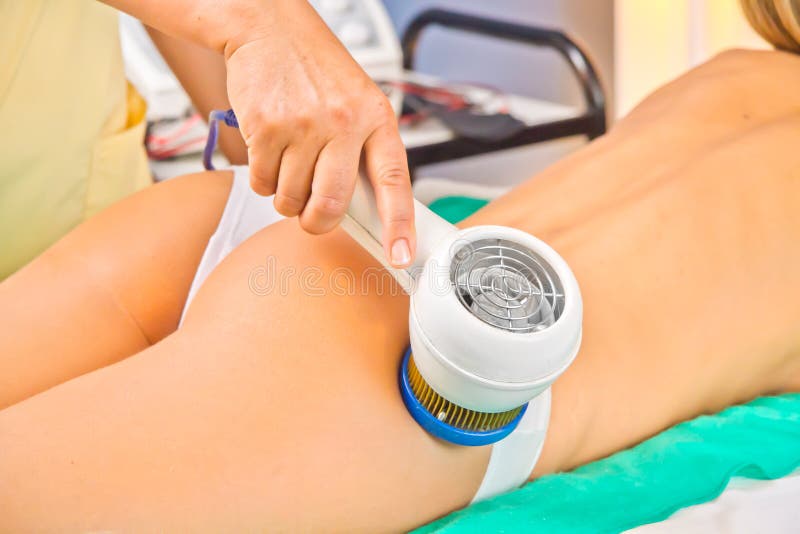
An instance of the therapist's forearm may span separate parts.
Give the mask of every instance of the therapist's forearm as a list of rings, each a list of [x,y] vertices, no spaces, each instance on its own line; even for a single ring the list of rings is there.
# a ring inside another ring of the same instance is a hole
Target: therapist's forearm
[[[105,3],[137,18],[146,24],[169,35],[186,39],[221,53],[234,49],[245,41],[258,36],[273,36],[273,31],[279,32],[279,21],[292,14],[293,8],[308,3],[304,0],[169,0],[101,0]]]
[[[227,94],[226,83],[227,75],[223,55],[186,40],[169,36],[155,29],[147,27],[151,38],[163,57],[190,97],[195,107],[205,119],[213,109],[227,109],[231,107]],[[240,165],[247,164],[247,148],[238,129],[222,127],[219,131],[219,146],[230,163]]]

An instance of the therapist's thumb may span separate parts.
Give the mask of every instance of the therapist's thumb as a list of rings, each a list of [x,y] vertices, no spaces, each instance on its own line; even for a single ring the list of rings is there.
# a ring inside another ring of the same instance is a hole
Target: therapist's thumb
[[[414,205],[406,153],[396,125],[385,123],[373,132],[365,143],[365,160],[368,177],[374,189],[379,213],[383,227],[383,245],[386,256],[393,267],[405,267],[413,263],[416,247],[416,236],[414,224]]]

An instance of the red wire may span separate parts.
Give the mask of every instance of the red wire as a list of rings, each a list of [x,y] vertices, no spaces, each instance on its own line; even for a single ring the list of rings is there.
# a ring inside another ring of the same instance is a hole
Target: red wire
[[[462,109],[469,106],[470,102],[462,95],[454,92],[445,88],[432,87],[405,81],[388,81],[383,83],[399,89],[405,93],[419,96],[433,102],[444,105],[453,110]]]
[[[472,107],[476,105],[459,92],[445,87],[435,87],[407,81],[387,80],[379,83],[400,89],[405,94],[412,94],[433,102],[443,105],[453,111]],[[499,107],[498,113],[509,114],[509,108],[506,96],[503,92],[496,88],[487,84],[470,83],[465,85],[486,89],[490,91],[503,99]],[[402,125],[415,124],[431,115],[422,111],[403,115],[399,120]]]
[[[199,137],[187,141],[177,146],[170,149],[160,150],[154,150],[148,147],[147,151],[149,156],[158,159],[164,159],[175,156],[187,148],[195,144],[203,144],[206,140],[205,136]]]
[[[147,139],[148,144],[152,144],[163,145],[171,142],[188,132],[191,127],[195,125],[198,121],[202,120],[199,114],[196,113],[185,120],[175,132],[173,132],[166,136],[162,136],[153,134],[149,135]]]

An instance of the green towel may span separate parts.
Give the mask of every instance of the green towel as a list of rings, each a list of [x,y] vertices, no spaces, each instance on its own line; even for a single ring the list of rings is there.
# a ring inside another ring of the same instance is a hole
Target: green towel
[[[663,520],[680,508],[710,500],[719,495],[733,476],[761,479],[780,478],[800,467],[800,394],[787,394],[781,396],[760,398],[744,405],[731,407],[715,415],[701,417],[675,426],[635,447],[581,467],[571,472],[545,476],[517,490],[458,511],[416,531],[420,533],[476,533],[513,532],[588,533],[617,532],[647,523]],[[430,207],[453,223],[486,204],[482,200],[454,197],[437,200]]]
[[[477,504],[457,512],[415,531],[419,533],[492,533],[496,532],[613,533],[644,524],[662,520],[681,508],[713,499],[723,491],[731,477],[736,476],[758,479],[772,479],[785,476],[800,466],[800,393],[761,398],[744,405],[731,407],[716,415],[700,417],[673,427],[633,448],[581,467],[571,472],[545,476],[517,490]]]
[[[489,203],[486,200],[460,196],[453,196],[438,199],[432,202],[429,206],[430,209],[449,222],[457,223]]]

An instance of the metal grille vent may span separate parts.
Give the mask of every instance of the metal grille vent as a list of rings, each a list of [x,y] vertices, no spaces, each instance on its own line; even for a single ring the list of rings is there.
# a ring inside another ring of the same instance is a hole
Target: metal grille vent
[[[456,252],[451,265],[450,278],[460,302],[477,317],[489,324],[511,332],[524,333],[541,331],[554,324],[564,309],[564,291],[560,281],[550,265],[540,256],[531,250],[511,241],[500,239],[483,239],[462,245]]]

